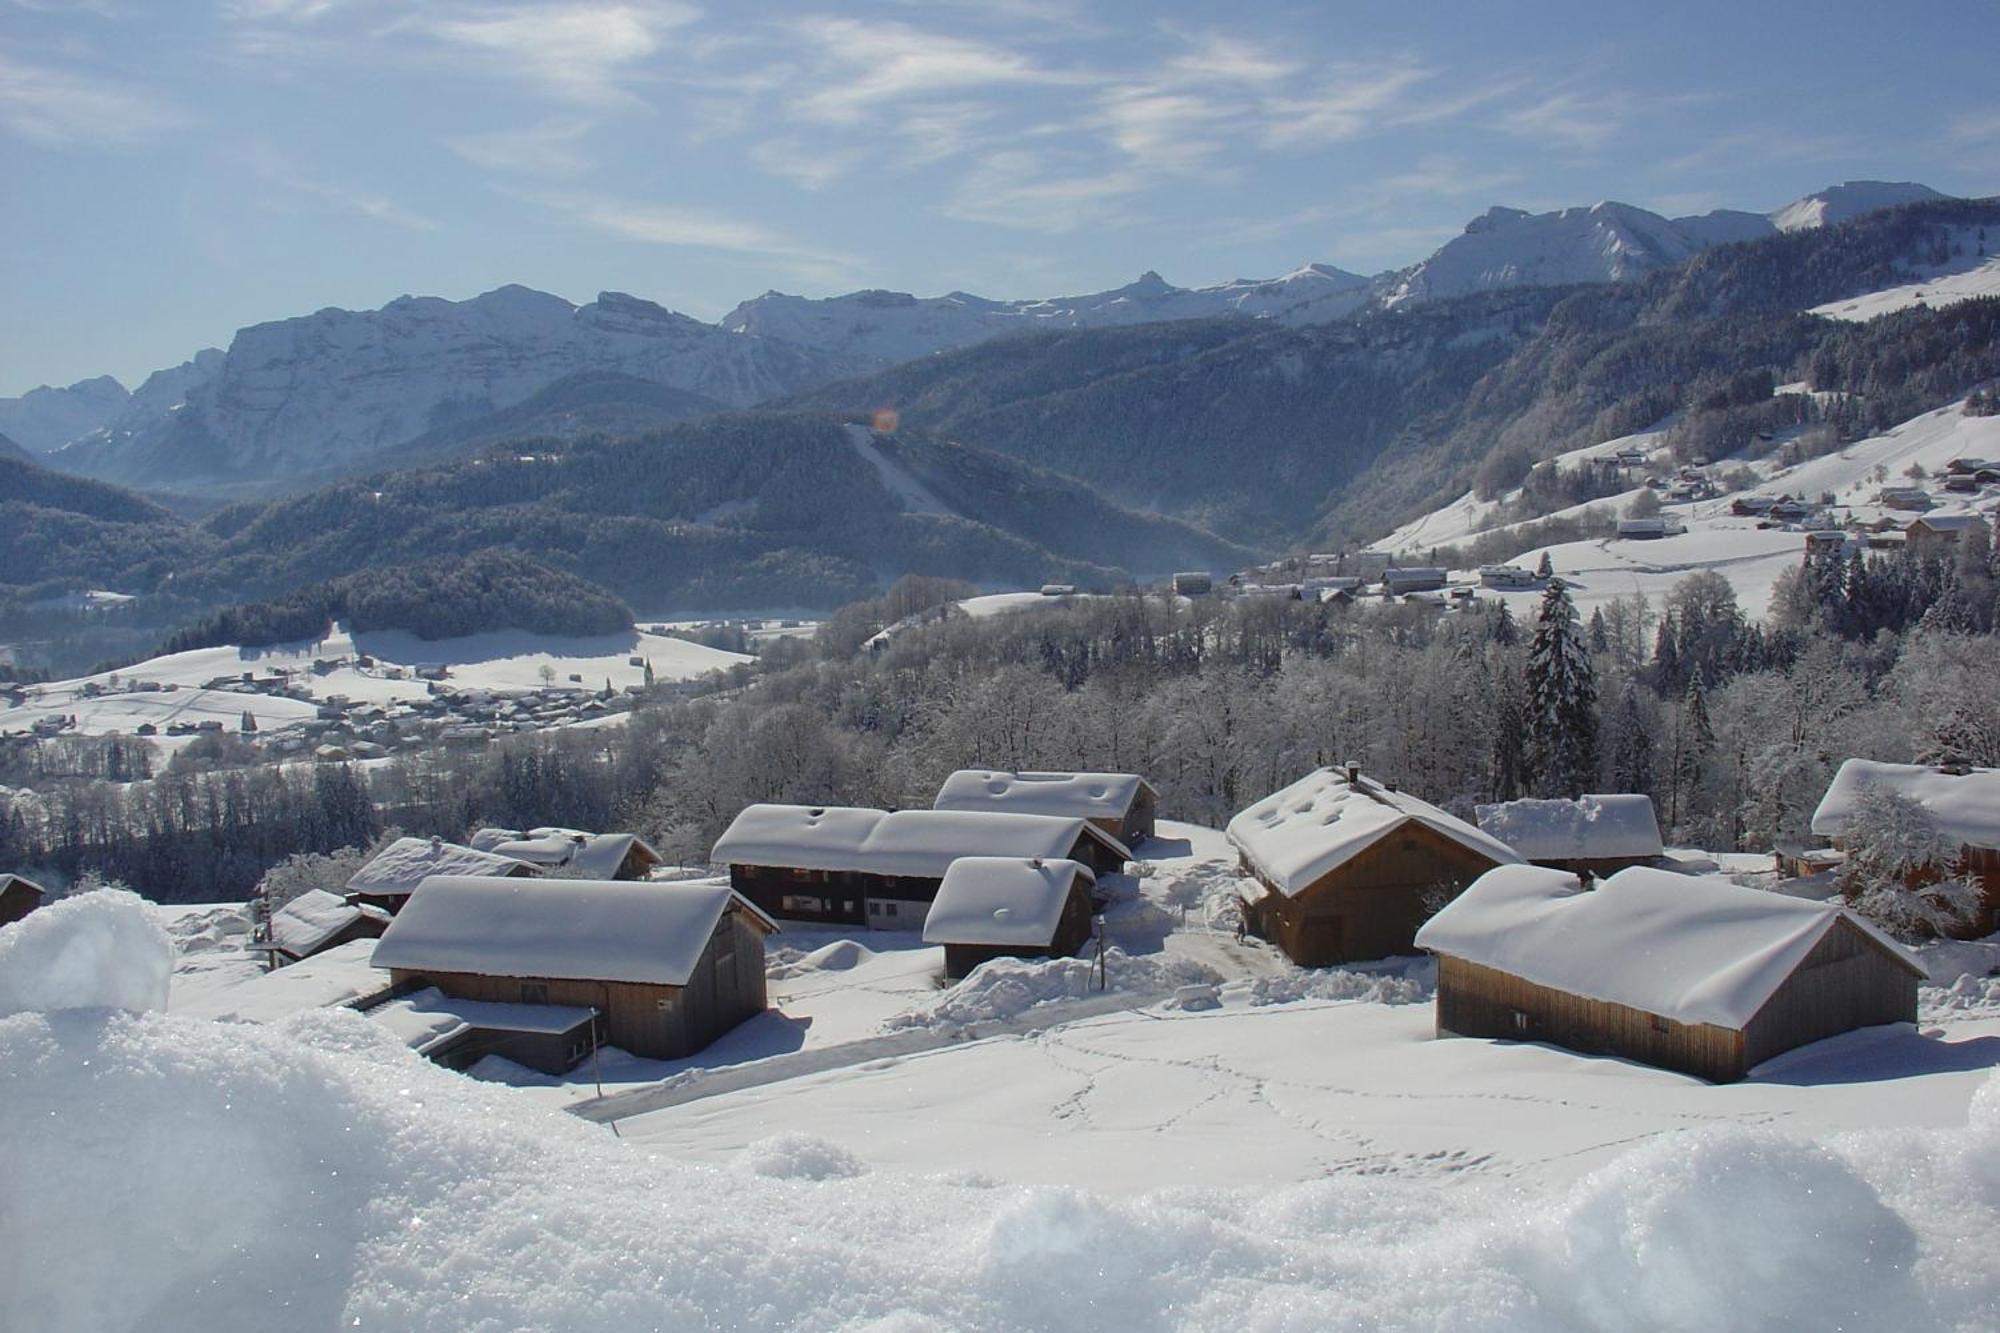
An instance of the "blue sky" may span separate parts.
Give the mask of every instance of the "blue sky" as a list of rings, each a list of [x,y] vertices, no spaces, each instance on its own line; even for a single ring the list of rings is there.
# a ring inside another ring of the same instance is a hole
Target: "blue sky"
[[[2000,82],[1992,74],[2000,10],[1989,3],[1650,4],[1144,4],[1051,0],[854,4],[664,1],[480,4],[452,0],[0,0],[0,289],[0,394],[110,372],[130,384],[249,323],[413,293],[461,298],[513,281],[587,301],[601,289],[625,290],[707,319],[768,288],[822,295],[868,286],[1013,297],[1101,290],[1152,268],[1185,285],[1278,273],[1316,259],[1371,273],[1417,260],[1494,202],[1540,209],[1613,198],[1673,213],[1727,206],[1764,210],[1842,178],[1916,179],[1956,194],[2000,190]]]

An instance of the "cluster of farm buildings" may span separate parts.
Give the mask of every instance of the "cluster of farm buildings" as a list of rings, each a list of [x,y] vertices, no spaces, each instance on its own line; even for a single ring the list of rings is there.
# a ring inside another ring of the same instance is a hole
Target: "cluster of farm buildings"
[[[927,810],[759,804],[741,810],[710,854],[726,875],[683,879],[640,837],[562,829],[480,829],[463,844],[405,837],[378,850],[339,891],[310,891],[272,914],[263,944],[279,967],[369,939],[381,985],[353,1002],[438,1061],[461,1068],[488,1054],[559,1073],[608,1045],[655,1060],[687,1057],[767,1007],[765,941],[788,924],[912,931],[944,950],[946,979],[961,978],[992,958],[1068,956],[1098,941],[1113,885],[1155,833],[1156,793],[1138,774],[955,772]],[[1307,968],[1428,951],[1439,959],[1436,1011],[1439,1034],[1527,1040],[1625,1057],[1723,1082],[1781,1051],[1859,1027],[1914,1020],[1920,965],[1896,943],[1833,900],[1755,889],[1670,869],[1648,797],[1613,794],[1479,806],[1473,823],[1350,768],[1323,768],[1247,807],[1230,821],[1241,926]],[[1830,847],[1781,853],[1782,868],[1825,876],[1862,792],[1884,786],[1922,804],[1961,851],[1951,870],[1978,877],[1986,895],[1969,937],[2000,927],[2000,772],[1847,761],[1812,822]],[[43,894],[25,878],[0,876],[0,925],[33,910]]]

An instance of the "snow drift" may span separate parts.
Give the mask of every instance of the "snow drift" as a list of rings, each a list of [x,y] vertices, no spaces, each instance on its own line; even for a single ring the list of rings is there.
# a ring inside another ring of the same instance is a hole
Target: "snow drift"
[[[116,890],[98,890],[54,903],[0,930],[0,1014],[90,1008],[151,1010],[165,1009],[174,956],[174,942],[152,917],[146,903],[133,893]]]

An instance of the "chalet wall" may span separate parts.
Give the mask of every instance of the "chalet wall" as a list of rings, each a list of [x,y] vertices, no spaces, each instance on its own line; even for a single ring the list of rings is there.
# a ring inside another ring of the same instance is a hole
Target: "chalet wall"
[[[732,887],[767,915],[781,919],[862,926],[867,925],[866,904],[869,898],[927,905],[935,899],[940,879],[865,874],[858,872],[733,865],[729,868]],[[920,928],[921,912],[913,917]]]
[[[0,894],[0,925],[6,925],[21,919],[42,905],[42,894],[20,883],[10,883]]]
[[[1918,977],[1847,921],[1835,925],[1745,1028],[1745,1069],[1795,1047],[1863,1027],[1916,1020]]]
[[[1434,909],[1424,901],[1439,889],[1453,897],[1496,863],[1424,825],[1413,823],[1393,832],[1290,899],[1274,889],[1249,912],[1250,929],[1279,946],[1294,961],[1305,967],[1415,953],[1414,934]],[[1256,874],[1246,862],[1246,873]]]

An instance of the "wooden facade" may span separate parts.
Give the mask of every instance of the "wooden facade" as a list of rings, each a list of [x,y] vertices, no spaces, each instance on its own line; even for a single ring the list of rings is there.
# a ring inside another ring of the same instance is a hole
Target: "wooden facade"
[[[1131,804],[1122,818],[1107,818],[1092,821],[1130,848],[1139,841],[1155,835],[1157,797],[1150,783],[1141,781]],[[1111,867],[1114,873],[1123,867]]]
[[[18,875],[10,874],[0,877],[0,927],[18,921],[43,905],[47,898],[46,891],[32,881]]]
[[[387,923],[367,913],[358,915],[332,934],[297,953],[282,946],[274,946],[274,951],[281,965],[295,963],[303,959],[358,940],[380,938]]]
[[[600,1041],[649,1059],[677,1059],[700,1051],[725,1032],[767,1008],[764,942],[769,928],[739,907],[722,913],[708,944],[684,985],[475,974],[391,968],[395,986],[434,986],[448,996],[465,1000],[589,1007],[599,1010]]]
[[[1074,954],[1091,938],[1094,901],[1091,884],[1079,874],[1074,880],[1056,928],[1050,940],[1041,945],[945,944],[945,977],[955,980],[964,977],[982,963],[1004,957],[1025,958],[1066,957]]]
[[[1409,821],[1290,898],[1266,883],[1263,897],[1245,906],[1247,929],[1277,945],[1293,961],[1308,968],[1415,952],[1414,933],[1443,901],[1447,901],[1499,862],[1419,821]],[[1245,876],[1259,878],[1247,857],[1242,861]]]
[[[1615,1056],[1717,1082],[1739,1081],[1752,1067],[1788,1050],[1862,1027],[1915,1020],[1918,973],[1845,919],[1835,923],[1742,1029],[1682,1021],[1614,1002],[1584,997],[1445,954],[1440,954],[1436,1009],[1437,1035],[1540,1042],[1583,1053]]]

